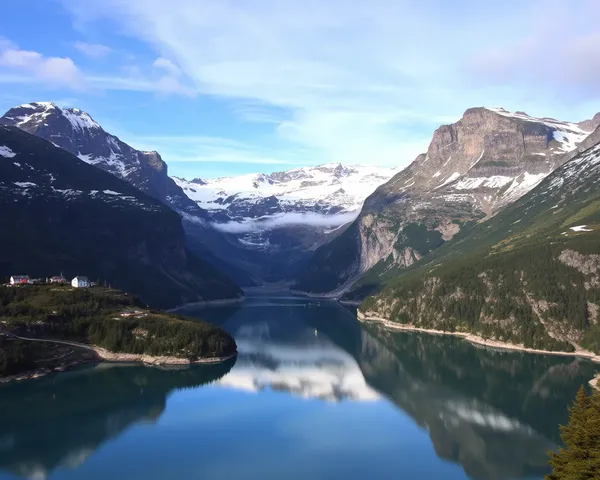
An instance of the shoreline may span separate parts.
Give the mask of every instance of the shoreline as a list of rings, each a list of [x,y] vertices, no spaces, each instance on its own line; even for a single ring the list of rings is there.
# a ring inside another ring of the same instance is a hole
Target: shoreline
[[[568,356],[586,358],[595,363],[600,363],[600,356],[592,352],[584,350],[569,352],[554,351],[530,348],[515,344],[494,340],[487,340],[475,334],[467,332],[452,332],[433,329],[429,329],[396,323],[381,317],[369,316],[359,311],[357,311],[357,318],[361,321],[371,321],[380,323],[386,328],[440,335],[448,335],[460,337],[476,345],[495,349],[521,351],[528,353],[538,354]],[[596,378],[600,379],[600,373]]]
[[[103,348],[95,346],[90,346],[97,354],[101,361],[109,363],[138,363],[149,366],[186,365],[209,364],[215,364],[224,362],[236,356],[237,352],[231,355],[223,357],[212,357],[200,358],[194,361],[190,361],[184,358],[169,356],[153,356],[145,354],[136,354],[112,352]]]
[[[183,310],[194,308],[202,308],[214,306],[221,306],[241,303],[245,300],[245,296],[240,296],[242,297],[232,298],[211,300],[192,302],[187,303],[179,305],[170,309],[166,310],[169,313],[173,313],[178,311]]]
[[[595,377],[590,380],[589,385],[593,388],[599,390],[600,390],[600,373],[598,373]]]
[[[49,369],[45,368],[12,375],[4,377],[0,377],[0,386],[7,384],[37,379],[55,373],[62,373],[87,364],[106,365],[134,365],[150,367],[166,367],[170,366],[179,367],[185,367],[197,365],[212,365],[225,362],[237,356],[238,352],[225,357],[212,357],[200,358],[194,361],[190,361],[184,358],[165,356],[154,356],[142,354],[116,353],[94,345],[84,346],[83,343],[81,347],[74,347],[94,352],[97,358],[82,358],[65,365]]]

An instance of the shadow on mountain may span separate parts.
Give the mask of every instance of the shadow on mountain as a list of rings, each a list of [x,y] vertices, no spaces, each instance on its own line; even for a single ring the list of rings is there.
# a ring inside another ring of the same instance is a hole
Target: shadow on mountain
[[[156,422],[164,411],[168,395],[175,390],[193,388],[214,382],[228,373],[235,363],[235,358],[221,364],[162,369],[139,366],[118,366],[103,364],[93,369],[83,369],[20,384],[7,385],[0,389],[0,469],[31,478],[46,478],[49,473],[59,467],[75,468],[83,464],[92,453],[108,440],[121,434],[133,424]]]
[[[593,376],[594,364],[567,357],[554,357],[479,348],[457,338],[404,332],[392,332],[373,326],[368,326],[363,335],[359,364],[368,384],[412,417],[417,423],[428,431],[438,456],[461,464],[468,475],[473,479],[494,480],[540,476],[549,473],[547,452],[559,443],[559,424],[567,421],[567,409],[579,386]]]

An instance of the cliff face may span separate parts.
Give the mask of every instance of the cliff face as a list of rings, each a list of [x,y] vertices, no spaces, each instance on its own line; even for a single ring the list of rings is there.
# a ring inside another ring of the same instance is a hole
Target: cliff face
[[[221,275],[210,265],[195,257],[187,251],[180,217],[166,206],[114,176],[88,165],[46,141],[15,128],[0,126],[0,214],[3,224],[0,234],[0,275],[4,277],[23,272],[35,277],[46,277],[62,272],[67,276],[86,275],[93,280],[100,278],[123,290],[137,294],[148,303],[157,306],[172,306],[187,301],[234,297],[242,294],[237,286]]]
[[[475,223],[491,216],[529,191],[566,160],[568,156],[590,134],[578,124],[531,117],[521,112],[511,113],[501,109],[472,108],[455,124],[442,126],[435,132],[427,153],[419,155],[411,165],[380,187],[365,201],[360,216],[344,234],[319,249],[297,283],[298,288],[308,291],[339,294],[349,289],[359,277],[370,271],[370,280],[392,271],[409,266]],[[589,128],[588,123],[583,123],[583,128]]]
[[[428,328],[474,332],[484,337],[534,348],[565,351],[587,349],[600,354],[600,325],[598,318],[600,291],[599,265],[600,195],[598,188],[600,169],[600,143],[573,158],[557,169],[536,188],[486,222],[472,229],[469,234],[446,245],[435,252],[419,267],[391,281],[381,293],[364,301],[360,311],[388,318],[396,322]]]

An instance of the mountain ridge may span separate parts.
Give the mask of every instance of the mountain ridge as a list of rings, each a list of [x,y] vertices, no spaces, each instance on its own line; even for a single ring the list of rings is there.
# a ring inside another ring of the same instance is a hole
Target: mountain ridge
[[[364,301],[360,308],[364,315],[373,316],[374,311],[379,316],[397,322],[421,327],[474,333],[484,338],[543,350],[600,352],[600,331],[598,327],[598,306],[600,295],[598,235],[600,231],[600,198],[597,187],[600,170],[600,142],[579,153],[558,168],[530,192],[486,222],[477,226],[465,237],[449,243],[419,264],[390,281],[381,293]],[[595,139],[599,133],[600,126],[593,135]]]
[[[139,294],[147,303],[159,306],[173,306],[185,302],[235,297],[242,295],[239,288],[210,265],[190,254],[186,248],[181,218],[167,206],[113,175],[87,164],[66,151],[39,137],[30,134],[16,127],[0,126],[0,209],[5,227],[0,234],[1,255],[0,274],[5,277],[24,271],[33,276],[49,276],[62,271],[67,275],[86,275],[93,279],[100,278],[124,290]]]
[[[392,269],[408,267],[460,233],[467,230],[483,219],[488,218],[532,189],[564,161],[591,132],[585,131],[577,123],[538,118],[495,108],[476,107],[467,110],[461,119],[453,124],[440,126],[435,132],[427,152],[419,155],[411,164],[377,189],[367,198],[357,219],[343,234],[318,249],[303,272],[298,276],[295,287],[301,290],[338,296],[349,290],[364,275],[379,276]],[[582,122],[587,127],[600,120],[598,114],[593,121]]]

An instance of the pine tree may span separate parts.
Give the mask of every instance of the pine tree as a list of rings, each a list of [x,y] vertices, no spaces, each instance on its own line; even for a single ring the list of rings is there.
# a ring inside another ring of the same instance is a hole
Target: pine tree
[[[557,452],[550,452],[550,463],[553,468],[553,474],[546,476],[547,480],[600,480],[600,392],[596,391],[592,397],[588,395],[586,389],[582,386],[578,392],[576,399],[570,410],[569,423],[565,426],[561,426],[561,438],[566,446]]]

